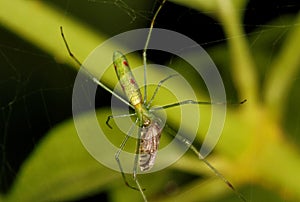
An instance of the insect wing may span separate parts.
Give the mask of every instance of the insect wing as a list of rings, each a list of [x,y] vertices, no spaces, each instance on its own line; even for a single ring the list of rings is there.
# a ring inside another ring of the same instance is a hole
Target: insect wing
[[[152,120],[150,125],[146,127],[142,127],[141,131],[141,135],[139,151],[139,164],[141,171],[145,171],[149,170],[153,167],[158,149],[160,139],[162,130],[161,121],[160,119],[154,119],[156,120]]]

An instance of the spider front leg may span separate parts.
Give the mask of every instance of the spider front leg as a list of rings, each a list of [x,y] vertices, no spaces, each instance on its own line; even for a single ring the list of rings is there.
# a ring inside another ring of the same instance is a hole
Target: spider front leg
[[[134,116],[137,114],[135,113],[131,113],[133,114],[129,114],[115,115],[110,115],[107,117],[106,124],[111,130],[112,128],[112,127],[109,123],[109,122],[111,119],[120,118],[129,117]]]

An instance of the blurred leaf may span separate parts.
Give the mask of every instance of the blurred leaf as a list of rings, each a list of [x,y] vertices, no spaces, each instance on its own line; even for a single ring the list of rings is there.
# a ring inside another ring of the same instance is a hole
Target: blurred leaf
[[[112,183],[117,179],[121,180],[119,172],[114,172],[103,166],[89,155],[87,151],[82,145],[78,137],[73,120],[69,120],[59,125],[51,130],[33,152],[23,165],[11,190],[4,201],[65,201],[97,193],[107,188],[107,184]],[[81,117],[86,119],[86,114]]]
[[[178,4],[194,9],[198,10],[207,15],[211,17],[216,18],[218,17],[218,9],[220,3],[224,3],[228,2],[232,3],[238,12],[241,12],[238,14],[242,15],[244,11],[244,9],[248,1],[246,0],[237,0],[223,1],[213,0],[209,1],[203,0],[188,0],[190,1],[182,0],[170,0],[170,2],[174,2],[174,3]]]
[[[15,1],[3,0],[0,5],[4,8],[0,14],[0,23],[11,30],[37,46],[52,55],[59,61],[70,61],[67,52],[61,50],[66,50],[61,37],[59,28],[62,26],[67,30],[69,39],[73,41],[72,45],[78,56],[80,58],[92,51],[96,44],[98,44],[105,39],[105,37],[95,33],[88,29],[88,27],[78,21],[68,18],[64,14],[64,12],[41,1],[31,1],[17,0]],[[75,34],[79,37],[83,36],[89,40],[74,40]],[[74,34],[72,38],[71,32]]]
[[[191,182],[187,185],[180,188],[180,189],[176,194],[167,196],[157,200],[155,201],[161,202],[182,201],[196,202],[213,201],[219,199],[217,198],[222,198],[222,196],[226,190],[228,188],[225,186],[221,186],[223,185],[220,181],[219,179],[205,180],[205,181],[201,179],[199,180],[195,180]]]
[[[282,118],[281,115],[285,106],[287,96],[290,92],[289,88],[290,89],[294,81],[293,77],[297,73],[299,73],[300,65],[300,59],[299,55],[300,49],[300,41],[299,37],[300,33],[300,12],[293,22],[289,25],[284,25],[291,28],[290,29],[289,33],[280,51],[273,61],[270,73],[266,79],[265,90],[265,97],[266,103],[272,112],[277,117]]]
[[[62,26],[67,40],[72,51],[76,56],[82,62],[95,47],[105,41],[108,37],[101,33],[99,33],[78,20],[66,16],[64,12],[58,8],[46,3],[42,1],[33,1],[15,0],[17,1],[3,0],[1,4],[5,9],[0,14],[0,24],[1,24],[12,31],[51,55],[59,62],[71,64],[73,68],[79,68],[78,64],[69,56],[60,32],[60,26]],[[114,72],[112,71],[102,78],[102,82],[111,87],[116,83],[116,77],[109,75]],[[101,57],[106,58],[112,58],[112,50],[117,50],[121,48],[117,45],[108,47],[107,51],[104,51]],[[131,57],[131,64],[137,61],[136,57]],[[88,68],[91,73],[97,72],[97,70]]]
[[[220,145],[222,153],[234,147],[231,151],[237,151],[236,155],[239,155],[241,165],[237,163],[234,168],[228,170],[232,170],[239,179],[246,177],[251,182],[255,181],[264,185],[266,183],[277,190],[285,190],[289,193],[293,193],[293,197],[300,198],[297,187],[300,180],[295,169],[300,169],[299,160],[299,152],[295,149],[293,144],[289,143],[284,139],[286,136],[281,124],[277,118],[282,116],[283,109],[285,106],[284,102],[294,79],[293,78],[299,66],[299,41],[299,16],[294,23],[285,24],[280,27],[286,27],[290,30],[289,34],[274,60],[271,70],[265,67],[265,71],[266,77],[261,80],[262,85],[266,84],[266,94],[265,98],[266,103],[260,102],[258,92],[260,84],[258,71],[253,55],[257,56],[258,50],[251,49],[246,36],[247,36],[242,28],[242,21],[240,11],[233,1],[215,1],[215,8],[211,0],[210,4],[203,4],[199,7],[190,5],[191,8],[197,8],[202,12],[207,13],[208,8],[216,13],[217,18],[224,30],[228,44],[229,56],[229,61],[227,58],[226,47],[222,46],[218,53],[223,56],[222,60],[226,60],[226,65],[232,68],[231,74],[240,97],[249,99],[238,113],[237,120],[232,120],[229,115],[227,119],[231,126],[224,128],[224,132],[220,140]],[[259,38],[261,42],[273,46],[274,40]],[[261,50],[258,51],[266,51],[262,54],[268,54],[269,49]],[[263,34],[264,28],[255,31]],[[240,136],[240,139],[230,139],[235,136]],[[259,42],[255,40],[255,45],[259,47]],[[227,62],[232,62],[229,66]],[[227,114],[232,115],[232,111]],[[234,130],[229,132],[227,129]],[[231,136],[232,131],[235,135]],[[197,1],[188,1],[191,3]],[[238,165],[243,167],[235,167]]]

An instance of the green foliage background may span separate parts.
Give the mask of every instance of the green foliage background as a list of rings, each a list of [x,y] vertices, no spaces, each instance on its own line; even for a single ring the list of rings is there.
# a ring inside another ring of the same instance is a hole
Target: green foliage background
[[[81,144],[70,116],[72,85],[78,66],[69,58],[60,35],[59,28],[62,24],[73,51],[82,60],[99,44],[111,36],[134,28],[148,27],[157,4],[145,0],[111,3],[88,1],[48,1],[2,0],[0,14],[1,36],[0,40],[1,72],[1,186],[3,192],[0,197],[0,201],[68,201],[85,200],[94,195],[108,201],[140,201],[141,197],[139,193],[126,187],[123,183],[120,174],[101,165],[90,156]],[[179,0],[170,0],[163,9],[167,9],[171,2],[194,9],[214,19],[222,28],[224,35],[224,42],[211,46],[207,50],[224,75],[225,86],[235,92],[230,96],[239,99],[247,98],[248,102],[242,106],[229,108],[223,134],[213,154],[207,159],[235,185],[249,201],[300,201],[300,177],[298,173],[300,169],[299,138],[299,102],[300,32],[300,13],[280,16],[248,34],[244,31],[243,20],[248,1],[244,0],[214,0],[210,1],[198,0],[189,1]],[[232,191],[194,156],[188,153],[171,167],[159,172],[141,176],[140,182],[147,188],[146,195],[154,201],[240,201]],[[101,80],[112,88],[116,82],[116,78],[112,70]],[[39,128],[39,121],[28,121],[34,115],[47,121],[49,128]],[[105,119],[109,113],[108,108],[101,106],[99,110],[99,120]],[[140,64],[140,54],[130,57],[131,64]],[[176,128],[176,118],[167,122]],[[117,142],[121,139],[122,134],[114,134]],[[28,131],[16,129],[30,126]],[[111,57],[112,53],[108,52],[103,57]],[[174,61],[173,67],[182,68]],[[60,111],[67,107],[67,112]]]

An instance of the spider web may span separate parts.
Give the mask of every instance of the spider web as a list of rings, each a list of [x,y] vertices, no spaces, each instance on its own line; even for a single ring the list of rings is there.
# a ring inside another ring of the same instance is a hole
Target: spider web
[[[0,163],[0,187],[2,194],[8,191],[22,164],[44,135],[48,131],[57,124],[72,117],[71,108],[71,100],[73,83],[77,72],[65,65],[57,63],[52,56],[44,52],[15,34],[5,29],[5,27],[0,27],[0,93],[1,97],[0,104]],[[80,1],[69,1],[51,1],[52,4],[64,10],[66,16],[74,16],[89,25],[111,36],[135,28],[148,27],[154,12],[160,1],[145,2],[138,4],[134,1],[117,0],[113,1],[90,0]],[[268,36],[269,42],[269,52],[265,57],[269,58],[266,63],[259,65],[260,80],[267,76],[268,66],[282,45],[286,35],[295,25],[292,20],[300,9],[300,4],[296,1],[271,1],[266,4],[262,5],[261,1],[253,0],[247,5],[243,25],[247,35],[241,37],[249,38],[250,44],[253,48]],[[167,2],[159,15],[155,26],[176,31],[192,38],[209,51],[214,47],[225,43],[229,39],[225,37],[219,23],[206,15],[195,10]],[[293,87],[291,94],[292,99],[288,99],[286,115],[293,117],[285,122],[286,127],[295,140],[300,127],[294,127],[299,121],[300,113],[293,108],[300,102],[299,88]],[[229,98],[236,99],[235,88],[226,67],[220,70],[225,83]],[[171,62],[172,58],[168,57],[161,57],[154,52],[147,58],[157,63]],[[109,99],[97,98],[102,101],[98,106],[109,105]],[[102,16],[101,11],[112,8],[116,13],[107,13]],[[299,75],[295,75],[295,87],[300,83]],[[217,63],[216,66],[224,66],[224,64]],[[101,94],[107,95],[103,90]],[[122,23],[118,22],[125,18]]]

